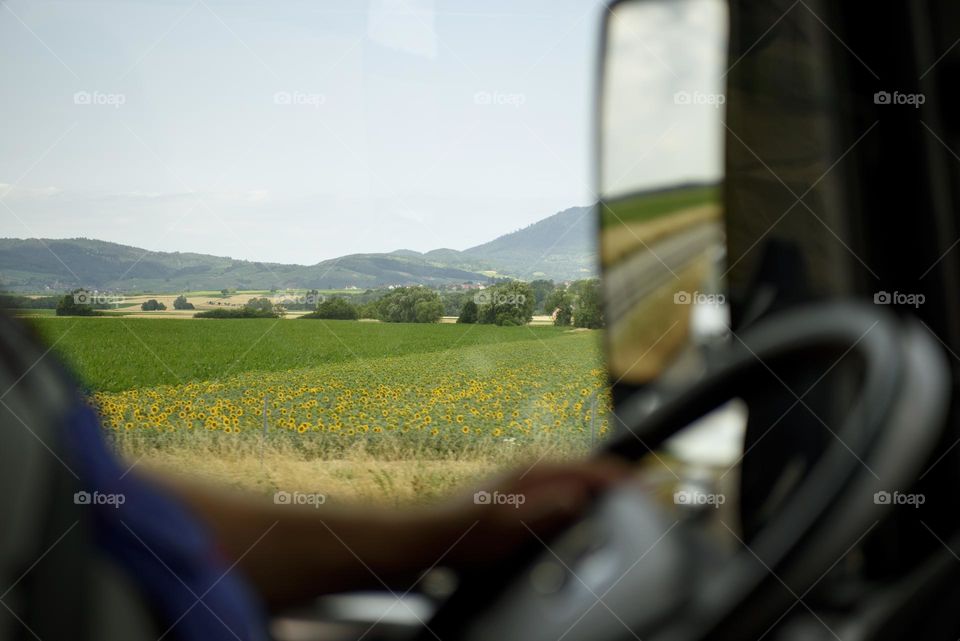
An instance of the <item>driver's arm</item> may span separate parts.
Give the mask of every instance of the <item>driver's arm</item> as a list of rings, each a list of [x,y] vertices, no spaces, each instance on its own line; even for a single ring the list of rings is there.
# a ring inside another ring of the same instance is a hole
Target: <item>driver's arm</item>
[[[314,508],[273,504],[246,494],[213,489],[179,479],[157,478],[187,504],[211,528],[229,562],[237,565],[272,608],[295,604],[320,594],[367,588],[408,590],[423,572],[438,564],[463,570],[496,561],[536,536],[544,538],[575,518],[598,492],[626,476],[625,467],[610,460],[555,465],[539,464],[484,485],[481,489],[515,497],[507,502],[476,504],[470,494],[434,506],[391,509],[324,505]]]

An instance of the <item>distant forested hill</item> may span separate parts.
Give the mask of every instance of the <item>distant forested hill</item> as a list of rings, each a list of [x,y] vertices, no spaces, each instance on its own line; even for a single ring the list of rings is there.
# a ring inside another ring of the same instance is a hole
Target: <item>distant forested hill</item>
[[[589,207],[575,207],[558,213],[525,228],[467,250],[439,249],[424,253],[403,249],[385,254],[352,254],[309,266],[247,261],[196,253],[156,252],[104,241],[88,239],[0,239],[0,289],[33,292],[83,287],[105,290],[172,292],[194,290],[296,288],[332,289],[353,286],[360,288],[408,284],[439,285],[486,280],[490,275],[507,276],[529,280],[537,278],[568,280],[595,276],[596,246],[595,222]]]

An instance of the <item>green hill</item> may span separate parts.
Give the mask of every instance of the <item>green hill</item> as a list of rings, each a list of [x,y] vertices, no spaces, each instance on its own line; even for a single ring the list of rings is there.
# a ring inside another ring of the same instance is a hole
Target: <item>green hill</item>
[[[587,207],[568,209],[520,230],[467,250],[439,249],[424,253],[404,249],[385,254],[351,254],[308,266],[239,260],[197,253],[157,252],[94,239],[0,239],[0,288],[10,291],[59,291],[80,286],[100,290],[171,292],[194,290],[296,288],[336,289],[353,286],[360,288],[418,284],[435,286],[485,280],[490,273],[524,279],[545,278],[564,280],[595,276],[595,220]]]

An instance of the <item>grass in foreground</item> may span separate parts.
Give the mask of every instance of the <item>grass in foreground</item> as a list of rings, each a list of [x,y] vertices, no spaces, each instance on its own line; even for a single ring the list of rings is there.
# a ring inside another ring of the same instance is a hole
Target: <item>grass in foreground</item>
[[[280,491],[324,494],[329,502],[356,502],[394,505],[430,503],[507,468],[529,466],[541,457],[528,452],[517,452],[507,443],[498,451],[490,450],[486,455],[432,460],[384,460],[358,449],[337,459],[309,459],[296,452],[269,448],[262,457],[256,451],[239,451],[231,453],[194,447],[167,448],[144,456],[126,456],[136,468],[176,474],[205,483],[210,483],[265,495]],[[556,456],[547,450],[544,459]]]

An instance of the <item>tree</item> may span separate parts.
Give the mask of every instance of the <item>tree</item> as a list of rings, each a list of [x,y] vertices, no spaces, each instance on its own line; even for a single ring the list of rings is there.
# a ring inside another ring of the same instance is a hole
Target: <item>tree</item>
[[[559,307],[565,303],[572,304],[572,296],[564,287],[557,287],[546,296],[543,305],[543,310],[545,314],[552,315]]]
[[[604,326],[603,302],[599,279],[590,279],[578,282],[578,288],[579,293],[574,313],[574,323],[576,327],[596,329]]]
[[[555,326],[570,326],[572,321],[573,313],[573,308],[570,295],[565,292],[562,292],[552,311]]]
[[[179,310],[191,310],[196,309],[194,305],[188,301],[184,295],[180,295],[174,300],[173,305],[174,309]]]
[[[530,282],[530,286],[534,297],[534,313],[549,313],[553,310],[545,310],[545,302],[550,294],[555,290],[555,283],[551,280],[538,279]]]
[[[460,311],[457,321],[458,323],[471,324],[477,323],[478,319],[478,305],[472,300],[467,300],[463,305]]]
[[[252,311],[272,315],[274,318],[280,316],[284,311],[282,306],[273,304],[273,301],[268,298],[251,298],[244,307]]]
[[[0,294],[0,309],[48,309],[55,310],[62,302],[62,296],[51,296],[35,297],[7,294]]]
[[[524,325],[532,320],[534,301],[533,292],[529,284],[519,281],[508,281],[486,289],[478,293],[474,300],[480,305],[479,312],[479,322],[486,324],[509,325]]]
[[[443,303],[439,296],[436,292],[424,287],[399,287],[392,290],[376,302],[377,318],[386,322],[429,323],[438,322],[443,314]]]
[[[359,314],[357,307],[343,298],[335,297],[325,301],[318,306],[316,311],[306,315],[302,318],[332,319],[337,320],[358,320]]]
[[[141,303],[141,311],[161,311],[166,310],[165,304],[154,299],[150,299]]]
[[[87,303],[87,293],[83,290],[75,290],[63,296],[57,304],[55,314],[58,316],[93,316],[97,314],[91,305]]]
[[[444,293],[441,295],[444,305],[444,315],[449,316],[457,316],[461,311],[463,306],[468,299],[472,297],[472,294],[461,292],[453,292],[451,293]]]
[[[434,299],[422,299],[416,302],[414,306],[414,314],[415,322],[420,323],[433,323],[437,322],[442,318],[444,309],[442,301],[438,298]]]
[[[370,301],[358,305],[358,310],[359,318],[366,319],[378,319],[378,310],[376,301]]]
[[[252,298],[243,307],[228,309],[216,309],[199,312],[193,316],[196,318],[279,318],[284,312],[283,306],[275,305],[267,298]]]
[[[277,303],[287,310],[302,310],[310,312],[316,311],[320,303],[323,302],[324,298],[317,289],[311,289],[302,295],[285,292]]]
[[[307,293],[303,301],[305,308],[314,310],[317,309],[324,300],[320,293],[317,289],[310,289]]]

